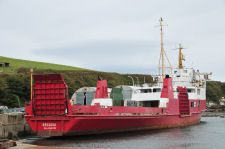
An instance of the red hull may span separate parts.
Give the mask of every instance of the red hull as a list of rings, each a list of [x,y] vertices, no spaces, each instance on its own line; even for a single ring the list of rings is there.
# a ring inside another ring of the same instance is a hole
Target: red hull
[[[68,99],[65,95],[67,92],[67,86],[60,75],[46,75],[42,76],[35,76],[36,83],[34,87],[34,92],[35,94],[30,106],[26,106],[26,118],[33,131],[37,132],[37,135],[44,136],[52,136],[73,135],[90,134],[114,132],[131,131],[139,130],[158,129],[185,126],[195,124],[200,122],[201,114],[205,110],[206,104],[206,100],[189,100],[186,88],[178,87],[179,94],[178,95],[178,99],[174,99],[172,83],[171,78],[165,78],[164,82],[164,86],[161,94],[161,98],[168,98],[169,101],[166,108],[140,107],[129,107],[115,106],[101,107],[98,103],[93,106],[74,105],[76,106],[71,105]],[[194,102],[196,106],[192,107],[190,104]],[[98,94],[102,96],[102,93]]]
[[[132,131],[141,130],[160,129],[165,128],[180,127],[195,124],[200,122],[201,114],[197,113],[190,116],[171,115],[151,116],[84,116],[82,115],[78,116],[56,117],[41,117],[40,119],[36,118],[32,118],[28,120],[29,124],[32,128],[32,130],[36,130],[38,135],[43,136],[51,136],[74,135],[92,134],[103,133],[115,132]]]

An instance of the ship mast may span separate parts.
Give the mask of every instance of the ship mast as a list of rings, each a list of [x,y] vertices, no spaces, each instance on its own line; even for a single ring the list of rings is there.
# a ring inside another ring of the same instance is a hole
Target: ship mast
[[[180,43],[179,45],[179,49],[178,47],[179,51],[179,63],[178,67],[179,69],[183,69],[183,62],[185,59],[182,53],[182,49],[184,49],[181,45]]]
[[[164,69],[167,68],[169,68],[172,72],[172,67],[170,62],[168,58],[164,49],[163,36],[163,26],[168,26],[164,24],[163,25],[163,20],[161,17],[159,21],[160,23],[161,39],[161,49],[159,61],[159,74],[162,78],[163,79],[165,75],[165,73]],[[165,58],[164,58],[165,56],[167,61],[169,65],[170,66],[165,66]]]

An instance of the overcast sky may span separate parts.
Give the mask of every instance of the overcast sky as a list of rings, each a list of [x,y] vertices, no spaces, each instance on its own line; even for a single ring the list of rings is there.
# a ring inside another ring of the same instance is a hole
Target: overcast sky
[[[177,51],[172,49],[177,48],[180,42],[185,48],[184,53],[186,59],[185,66],[197,68],[202,72],[213,72],[212,79],[217,80],[225,81],[225,46],[225,0],[159,0],[155,1],[147,0],[0,0],[0,46],[1,56],[68,65],[109,72],[128,73],[138,73],[157,74],[158,61],[160,52],[160,29],[157,27],[159,18],[163,17],[166,24],[164,40],[165,42],[165,50],[173,66],[177,68]]]

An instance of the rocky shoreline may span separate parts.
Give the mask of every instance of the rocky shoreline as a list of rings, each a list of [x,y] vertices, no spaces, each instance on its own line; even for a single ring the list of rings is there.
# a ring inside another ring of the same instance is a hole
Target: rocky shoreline
[[[202,117],[218,117],[222,115],[225,115],[225,112],[204,112],[202,115]]]

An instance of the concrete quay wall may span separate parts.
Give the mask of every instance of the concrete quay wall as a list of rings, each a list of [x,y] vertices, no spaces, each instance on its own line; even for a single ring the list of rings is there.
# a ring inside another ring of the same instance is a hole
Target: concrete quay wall
[[[0,114],[0,139],[7,139],[18,138],[27,136],[31,135],[32,132],[31,129],[27,123],[24,116],[25,113],[19,112],[15,113],[8,113]]]

